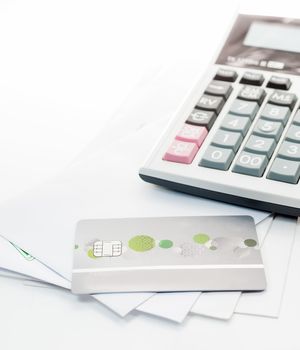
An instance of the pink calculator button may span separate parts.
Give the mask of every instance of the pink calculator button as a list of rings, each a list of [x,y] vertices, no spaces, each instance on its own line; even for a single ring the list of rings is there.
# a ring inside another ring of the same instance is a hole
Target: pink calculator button
[[[194,143],[190,143],[177,140],[174,140],[165,154],[163,158],[163,159],[168,161],[181,163],[190,164],[193,160],[198,150],[198,146]]]
[[[177,140],[189,142],[193,142],[196,143],[199,148],[207,136],[208,132],[206,128],[202,126],[197,126],[186,124],[184,124],[184,125],[176,137]]]

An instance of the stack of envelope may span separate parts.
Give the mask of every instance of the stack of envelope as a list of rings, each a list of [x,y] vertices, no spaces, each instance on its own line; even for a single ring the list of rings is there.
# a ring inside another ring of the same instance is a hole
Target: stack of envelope
[[[73,160],[71,164],[53,179],[27,192],[0,205],[0,268],[3,275],[16,276],[16,272],[31,279],[34,286],[37,281],[43,281],[55,286],[70,289],[75,228],[78,221],[84,219],[131,217],[217,215],[251,215],[255,220],[267,278],[268,290],[258,293],[220,292],[127,293],[97,294],[91,296],[123,317],[135,310],[168,319],[177,322],[182,322],[189,313],[197,315],[222,319],[229,319],[236,313],[274,317],[278,317],[294,239],[297,232],[297,219],[284,217],[178,193],[142,182],[138,176],[138,170],[190,89],[199,78],[196,67],[183,65],[159,70],[145,83],[140,84],[100,132],[95,140]]]

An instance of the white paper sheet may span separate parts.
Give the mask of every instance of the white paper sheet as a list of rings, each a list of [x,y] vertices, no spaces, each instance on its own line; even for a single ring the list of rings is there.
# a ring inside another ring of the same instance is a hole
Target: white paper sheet
[[[8,241],[2,237],[0,237],[0,268],[6,269],[15,272],[35,278],[50,283],[66,288],[70,289],[70,282],[56,273],[52,271],[47,267],[32,257],[23,254],[14,246]]]
[[[235,308],[242,293],[240,292],[218,292],[214,293],[202,293],[197,302],[196,302],[191,310],[192,313],[199,315],[211,317],[221,319],[230,319],[235,311]],[[271,226],[273,219],[272,215],[256,225],[257,234],[260,246],[262,247],[265,239],[268,233]]]
[[[196,292],[188,292],[180,293],[175,292],[171,293],[158,293],[139,306],[137,310],[145,313],[150,314],[171,320],[179,323],[183,322],[187,315],[189,311],[198,298],[200,293]]]
[[[296,232],[297,219],[295,218],[280,216],[276,216],[272,224],[271,230],[266,239],[262,251],[266,271],[267,283],[267,287],[266,291],[259,293],[243,293],[239,301],[235,310],[236,313],[273,317],[278,317],[279,315],[282,298],[284,291],[291,253]]]

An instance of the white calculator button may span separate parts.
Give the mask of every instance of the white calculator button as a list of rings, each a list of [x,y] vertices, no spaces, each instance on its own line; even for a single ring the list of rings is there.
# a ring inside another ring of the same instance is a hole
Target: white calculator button
[[[218,169],[223,170],[227,170],[229,167],[234,157],[234,152],[230,149],[225,149],[217,147],[211,146],[209,146],[206,151],[201,160],[199,165],[206,167]]]
[[[239,132],[243,134],[244,135],[246,134],[249,128],[251,123],[250,118],[246,117],[237,116],[235,115],[227,114],[224,118],[221,125],[221,129],[229,130],[230,131]]]
[[[296,161],[292,161],[284,159],[276,158],[273,163],[268,174],[267,178],[270,179],[289,183],[294,184],[298,183],[300,174],[300,163]]]
[[[278,152],[278,156],[281,158],[289,159],[291,160],[300,161],[300,144],[284,141],[280,147],[279,151]]]
[[[268,159],[265,155],[255,154],[243,151],[239,156],[235,163],[234,167],[233,168],[233,172],[235,172],[253,176],[261,177],[268,163]]]
[[[270,138],[265,138],[253,135],[251,135],[247,142],[245,146],[245,150],[250,152],[253,153],[263,154],[267,155],[269,159],[273,153],[276,146],[276,143],[274,139]]]
[[[261,118],[264,119],[281,122],[282,122],[284,126],[287,122],[290,115],[290,110],[288,107],[282,106],[278,106],[267,103],[261,114]]]
[[[291,125],[288,130],[286,134],[286,140],[295,142],[300,143],[300,127],[295,125]]]
[[[241,116],[246,116],[251,118],[252,119],[254,118],[259,108],[258,104],[255,102],[242,100],[240,99],[235,99],[230,108],[230,113],[233,114]]]
[[[212,144],[216,146],[219,146],[223,148],[230,148],[234,150],[235,153],[238,149],[243,139],[241,133],[237,132],[233,132],[224,130],[217,130],[217,131],[212,140]]]
[[[276,141],[278,141],[282,133],[283,129],[282,123],[260,119],[259,119],[254,128],[253,130],[253,134],[265,137],[270,137],[276,139]]]

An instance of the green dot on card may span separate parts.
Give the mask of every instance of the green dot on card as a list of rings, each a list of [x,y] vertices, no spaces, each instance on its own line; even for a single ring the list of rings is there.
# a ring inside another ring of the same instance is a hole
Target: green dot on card
[[[144,252],[152,249],[155,245],[155,241],[152,237],[145,235],[137,235],[130,239],[128,243],[129,248],[130,248],[135,251],[140,252]]]
[[[173,242],[170,240],[161,240],[159,243],[159,247],[166,249],[171,248],[173,246]]]
[[[199,244],[204,244],[210,240],[210,238],[207,234],[201,233],[194,235],[193,238],[194,241]]]
[[[246,239],[244,242],[244,244],[248,247],[255,247],[257,244],[256,240],[252,239]]]
[[[93,258],[91,259],[96,259],[95,255],[94,257],[93,249],[89,249],[87,253],[88,257]]]

